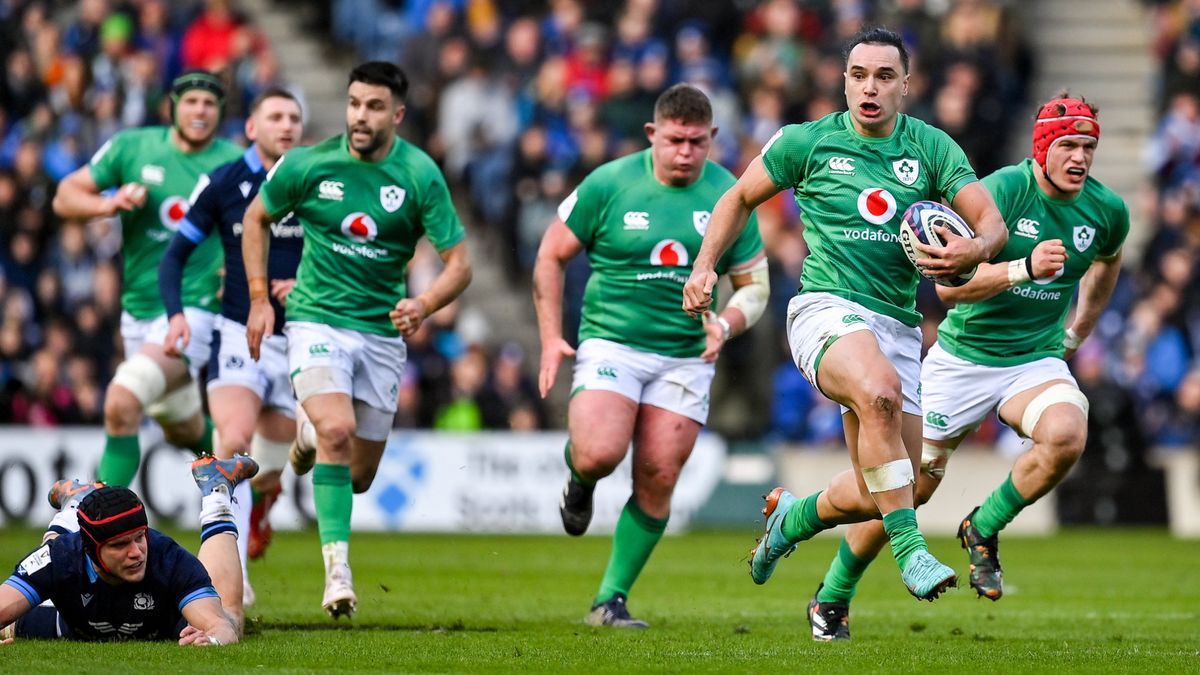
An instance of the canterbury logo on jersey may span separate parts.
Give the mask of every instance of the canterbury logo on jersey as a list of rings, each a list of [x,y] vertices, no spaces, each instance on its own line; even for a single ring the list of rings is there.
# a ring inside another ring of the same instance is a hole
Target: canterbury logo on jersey
[[[339,181],[325,180],[320,183],[318,189],[318,198],[337,201],[342,201],[344,197],[344,184]]]
[[[165,169],[160,166],[147,164],[143,166],[141,170],[141,179],[143,183],[161,185],[165,180]]]
[[[1015,234],[1032,239],[1037,239],[1039,235],[1040,222],[1027,218],[1020,218],[1016,223],[1015,230]]]
[[[629,211],[624,214],[623,221],[625,230],[648,230],[650,225],[648,212],[636,211]]]
[[[855,175],[854,159],[845,157],[832,157],[829,161],[829,165],[830,173],[842,175]]]

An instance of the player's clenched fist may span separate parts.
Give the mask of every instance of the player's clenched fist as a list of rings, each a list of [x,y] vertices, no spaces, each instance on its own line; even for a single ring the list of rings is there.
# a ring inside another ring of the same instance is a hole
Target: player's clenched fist
[[[136,183],[127,183],[119,188],[109,199],[110,210],[110,215],[115,215],[121,211],[131,211],[140,208],[145,204],[147,196],[147,190],[143,185]]]
[[[1031,253],[1032,263],[1032,274],[1034,279],[1042,279],[1051,278],[1061,273],[1066,261],[1067,251],[1061,239],[1052,239],[1040,242]]]
[[[410,298],[404,298],[397,302],[393,310],[389,312],[389,317],[394,325],[404,338],[414,334],[420,327],[427,314],[426,306],[420,299]]]
[[[709,309],[712,302],[712,295],[718,276],[714,270],[694,268],[684,287],[683,294],[683,310],[694,318],[701,316]]]

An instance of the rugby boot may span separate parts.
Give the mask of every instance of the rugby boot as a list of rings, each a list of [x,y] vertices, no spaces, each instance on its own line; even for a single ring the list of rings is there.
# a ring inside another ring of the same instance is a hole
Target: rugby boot
[[[763,535],[751,552],[750,566],[752,579],[757,584],[764,584],[771,576],[780,558],[789,556],[796,548],[796,543],[788,540],[782,532],[782,523],[786,514],[797,501],[793,494],[781,487],[776,487],[769,494],[764,496],[765,504],[762,512],[766,519],[766,527]]]
[[[77,503],[97,488],[105,486],[100,481],[87,483],[74,479],[61,479],[53,484],[47,496],[49,504],[56,510],[60,510],[65,506],[73,502]]]
[[[238,454],[228,459],[218,459],[212,456],[204,456],[193,461],[191,465],[193,477],[202,494],[207,495],[222,486],[226,487],[228,494],[232,496],[235,487],[244,480],[248,480],[256,475],[259,469],[257,462],[248,455]]]
[[[644,621],[631,617],[626,606],[626,597],[622,594],[617,594],[605,602],[593,606],[585,621],[588,625],[597,626],[608,626],[620,628],[643,629],[649,628],[649,624]]]
[[[1003,576],[998,553],[998,533],[985,538],[973,527],[972,520],[978,510],[978,506],[961,522],[957,534],[962,546],[968,553],[970,564],[970,584],[977,592],[979,597],[986,597],[993,601],[999,600],[1003,593]]]
[[[813,640],[824,642],[850,640],[849,617],[849,607],[848,603],[830,602],[820,603],[817,597],[823,585],[821,583],[808,606],[808,616]]]
[[[263,556],[272,539],[273,531],[269,517],[271,508],[277,500],[281,492],[281,485],[276,484],[275,488],[269,491],[258,492],[254,493],[257,498],[253,503],[250,517],[249,538],[247,544],[247,555],[249,559],[256,560]]]
[[[926,550],[918,550],[910,556],[902,573],[902,579],[912,595],[921,600],[933,601],[943,592],[949,588],[957,586],[957,577],[954,570],[938,561],[933,555]]]
[[[564,487],[560,501],[560,514],[564,529],[568,535],[579,536],[587,532],[593,513],[593,495],[595,486],[588,486],[578,482],[573,477],[569,477]]]

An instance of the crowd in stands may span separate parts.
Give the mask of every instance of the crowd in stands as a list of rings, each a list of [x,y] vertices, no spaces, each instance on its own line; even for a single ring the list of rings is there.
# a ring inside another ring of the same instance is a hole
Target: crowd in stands
[[[412,81],[403,134],[437,158],[464,204],[471,229],[502,243],[514,293],[525,294],[538,242],[559,203],[587,173],[607,160],[646,146],[642,124],[650,120],[655,96],[675,81],[695,82],[711,97],[719,131],[712,157],[737,174],[782,124],[810,120],[843,108],[841,42],[864,25],[884,24],[901,32],[914,55],[907,112],[941,127],[962,145],[981,177],[1009,161],[1007,138],[1025,138],[1032,102],[1026,98],[1034,59],[1013,4],[1002,0],[789,0],[690,2],[669,0],[334,0],[307,3],[332,41],[367,58],[400,62]],[[114,220],[62,224],[48,210],[55,184],[117,130],[166,120],[165,84],[185,67],[219,69],[231,87],[224,132],[238,138],[246,101],[280,75],[270,44],[232,1],[86,0],[77,3],[0,0],[0,214],[0,313],[0,422],[36,424],[97,423],[105,384],[118,358],[119,228]],[[1082,384],[1097,392],[1118,391],[1154,443],[1192,443],[1200,426],[1200,373],[1193,365],[1200,343],[1200,302],[1194,289],[1200,219],[1200,1],[1153,2],[1161,64],[1161,127],[1147,147],[1147,170],[1154,175],[1154,199],[1125,195],[1135,210],[1152,203],[1153,240],[1140,260],[1129,259],[1111,308],[1074,363]],[[772,309],[760,328],[728,345],[714,391],[713,427],[733,437],[824,443],[841,441],[839,409],[814,391],[790,363],[782,333],[783,316],[805,254],[796,205],[784,193],[758,210],[772,267]],[[409,344],[410,364],[401,393],[397,425],[449,429],[557,427],[532,389],[537,356],[471,327],[477,312],[465,305],[443,313]],[[576,321],[586,262],[568,267],[568,321]],[[930,330],[945,312],[931,289],[923,284],[919,302]],[[999,429],[989,423],[980,440],[995,440]]]

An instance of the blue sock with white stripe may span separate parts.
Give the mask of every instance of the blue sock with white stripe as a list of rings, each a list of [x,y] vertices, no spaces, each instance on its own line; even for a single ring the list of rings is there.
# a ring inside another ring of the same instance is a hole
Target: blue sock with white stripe
[[[230,495],[226,486],[222,485],[203,497],[200,519],[202,544],[209,538],[218,534],[229,533],[236,537],[238,536],[238,530],[234,518],[233,509]]]

